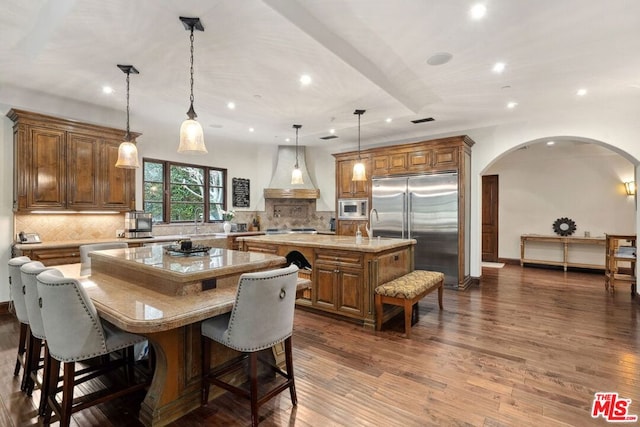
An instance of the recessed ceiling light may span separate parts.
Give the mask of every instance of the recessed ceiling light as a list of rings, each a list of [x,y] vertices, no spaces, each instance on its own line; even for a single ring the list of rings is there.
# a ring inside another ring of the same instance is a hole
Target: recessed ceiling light
[[[112,87],[108,86],[103,86],[102,91],[105,94],[112,94],[113,92],[114,91]]]
[[[502,62],[499,62],[495,63],[492,69],[493,72],[498,73],[502,73],[504,70],[506,66],[506,64]]]
[[[511,109],[515,108],[518,104],[517,102],[508,102],[507,107],[507,108]]]
[[[576,94],[579,96],[583,96],[587,94],[587,90],[585,88],[581,88],[577,90]]]
[[[286,139],[285,137],[285,142],[290,142],[290,138],[288,136]]]
[[[555,145],[555,141],[549,141],[545,144],[548,146],[552,146]]]
[[[252,127],[251,127],[247,130],[250,132],[254,132],[254,128]]]
[[[311,77],[309,75],[305,74],[301,76],[299,80],[302,85],[309,85],[312,81]]]
[[[333,128],[331,129],[329,129],[329,133],[331,134],[335,134],[335,129]]]
[[[482,19],[486,14],[487,10],[485,5],[483,4],[475,4],[470,10],[470,14],[472,18],[472,19],[477,20]]]
[[[384,120],[388,123],[392,122],[393,119],[390,117],[389,117]]]
[[[233,101],[231,101],[227,103],[227,108],[232,110],[235,109],[236,105]]]
[[[427,64],[434,66],[442,65],[448,63],[452,58],[452,54],[447,52],[440,52],[434,54],[427,59]]]

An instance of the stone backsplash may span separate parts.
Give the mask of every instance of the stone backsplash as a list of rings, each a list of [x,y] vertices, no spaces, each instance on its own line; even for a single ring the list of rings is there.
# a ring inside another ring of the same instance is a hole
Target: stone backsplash
[[[21,231],[38,233],[44,242],[111,238],[116,237],[117,230],[122,230],[124,223],[124,214],[111,215],[87,214],[15,214],[14,219],[14,240],[16,234]],[[279,199],[267,199],[265,205],[266,211],[235,211],[237,216],[230,222],[237,223],[245,223],[249,226],[258,215],[260,219],[260,229],[263,231],[269,228],[288,229],[292,228],[309,227],[322,231],[328,231],[330,227],[329,220],[335,216],[335,211],[315,211],[315,200]],[[181,223],[168,225],[157,224],[153,226],[153,235],[159,236],[168,235],[186,235],[195,233],[195,223]],[[208,223],[198,226],[198,232],[202,234],[223,232],[222,223]]]

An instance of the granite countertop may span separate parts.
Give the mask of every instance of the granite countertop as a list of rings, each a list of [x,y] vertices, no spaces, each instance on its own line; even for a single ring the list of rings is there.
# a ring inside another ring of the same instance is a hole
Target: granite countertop
[[[318,234],[276,234],[250,237],[238,237],[239,241],[285,244],[319,248],[336,249],[375,253],[416,244],[416,240],[412,239],[378,238],[371,239],[363,237],[362,243],[356,243],[356,238],[353,236],[342,236]]]

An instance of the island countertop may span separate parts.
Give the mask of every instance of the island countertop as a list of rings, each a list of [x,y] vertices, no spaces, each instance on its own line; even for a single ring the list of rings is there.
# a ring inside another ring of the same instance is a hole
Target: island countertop
[[[362,243],[356,243],[356,238],[353,236],[346,236],[311,234],[275,234],[269,235],[245,237],[239,237],[238,240],[242,242],[285,244],[307,247],[344,250],[357,251],[367,253],[377,253],[396,248],[400,248],[417,244],[415,239],[375,238],[371,239],[363,237]]]

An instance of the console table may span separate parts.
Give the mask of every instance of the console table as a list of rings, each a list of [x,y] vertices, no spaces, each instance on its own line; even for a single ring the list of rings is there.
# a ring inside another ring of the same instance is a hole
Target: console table
[[[598,269],[603,269],[606,267],[601,265],[582,263],[569,262],[568,259],[569,246],[575,244],[605,246],[606,240],[604,237],[588,237],[566,236],[558,236],[542,235],[526,234],[521,236],[520,251],[520,263],[523,267],[525,263],[534,264],[555,265],[562,266],[566,272],[568,267],[572,267]],[[526,259],[525,254],[526,242],[545,242],[563,245],[563,261],[556,261],[533,259]]]

